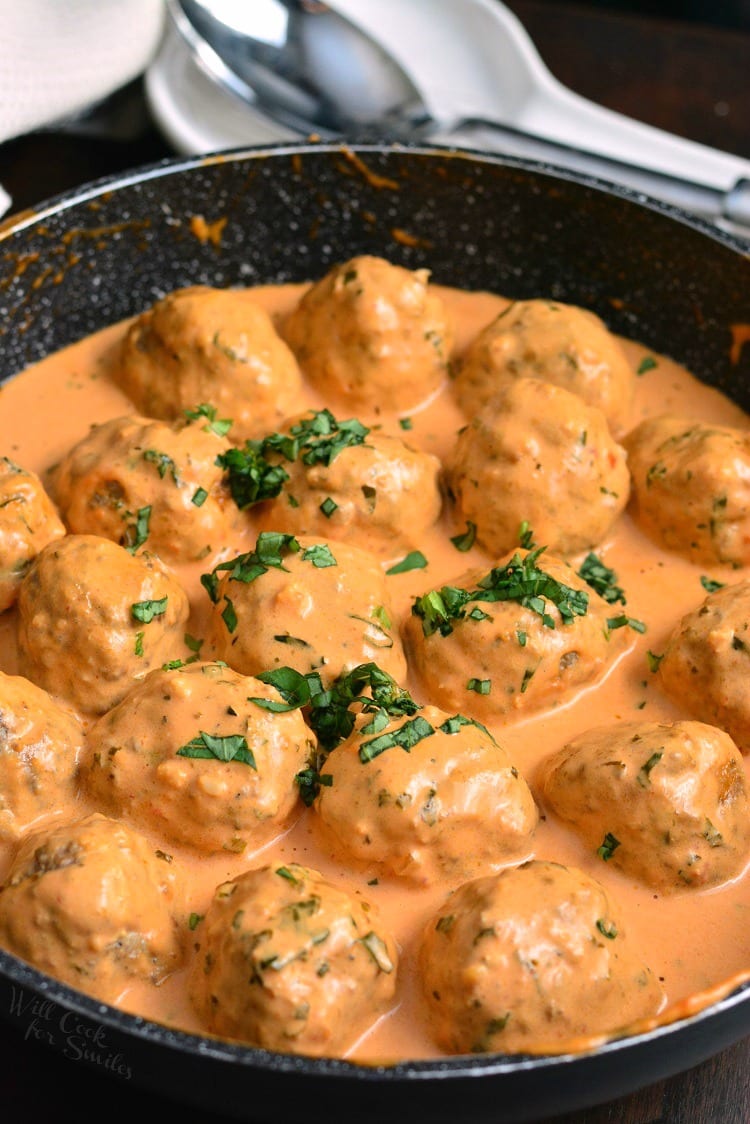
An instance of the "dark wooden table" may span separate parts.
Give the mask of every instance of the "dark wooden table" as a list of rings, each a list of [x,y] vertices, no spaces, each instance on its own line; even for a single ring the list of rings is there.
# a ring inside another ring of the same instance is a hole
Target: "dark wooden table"
[[[520,17],[555,76],[577,92],[608,107],[683,136],[750,159],[750,32],[725,30],[705,25],[599,11],[595,8],[534,0],[508,0],[508,5]],[[103,115],[97,114],[79,131],[37,133],[0,144],[0,181],[12,195],[15,210],[21,210],[80,183],[173,154],[148,118],[139,81],[114,98]],[[75,1064],[22,1039],[18,1032],[0,1022],[0,1099],[4,1120],[88,1124],[114,1112],[115,1119],[143,1119],[146,1113],[169,1120],[193,1113],[179,1105],[162,1101],[79,1063]],[[555,1118],[554,1124],[748,1124],[750,1120],[750,1039],[746,1039],[696,1068],[608,1104]],[[221,1090],[216,1090],[217,1115],[199,1115],[204,1124],[220,1124]]]

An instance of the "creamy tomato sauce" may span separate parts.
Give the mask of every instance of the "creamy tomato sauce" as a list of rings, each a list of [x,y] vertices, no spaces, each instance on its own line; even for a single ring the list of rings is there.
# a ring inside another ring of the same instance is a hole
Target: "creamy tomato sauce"
[[[746,576],[744,571],[695,564],[661,549],[640,531],[627,511],[595,551],[616,574],[627,595],[626,613],[646,624],[645,633],[628,630],[627,643],[605,676],[562,705],[493,726],[493,733],[529,784],[542,812],[533,842],[533,857],[575,866],[601,882],[612,895],[629,938],[664,986],[668,1019],[702,1004],[731,978],[750,970],[750,891],[746,873],[715,888],[662,894],[612,869],[545,807],[539,780],[541,763],[570,739],[597,725],[622,721],[669,721],[686,717],[658,688],[647,653],[660,653],[681,615],[697,607],[706,595],[701,576],[727,583]],[[205,915],[215,887],[246,869],[270,862],[303,864],[352,887],[377,904],[401,951],[396,1003],[349,1051],[348,1057],[365,1062],[440,1056],[426,1028],[416,976],[416,947],[424,925],[442,904],[451,885],[414,886],[321,847],[313,827],[313,811],[301,807],[290,827],[255,854],[203,856],[171,843],[168,848],[179,871],[185,914]],[[108,374],[112,351],[126,327],[118,324],[53,356],[4,385],[0,391],[0,452],[42,477],[98,421],[133,412],[132,405]],[[633,368],[648,367],[637,379],[631,424],[655,413],[673,412],[707,422],[748,428],[743,411],[668,359],[625,340],[624,347]],[[426,568],[388,576],[388,588],[397,616],[408,617],[414,597],[454,579],[468,568],[494,565],[495,560],[477,545],[460,554],[449,538],[462,529],[447,510],[439,523],[422,535],[419,547],[429,562]],[[132,984],[118,1000],[123,1009],[190,1032],[205,1033],[187,994],[188,966],[176,971],[161,985]],[[466,421],[446,385],[412,415],[409,433],[384,417],[383,428],[444,459]],[[455,355],[508,303],[497,295],[438,289],[455,326]],[[199,581],[206,563],[173,566],[191,601],[190,635],[206,636],[210,606]],[[253,296],[277,321],[297,303],[304,285],[256,288]],[[0,616],[0,670],[17,674],[14,609]],[[258,532],[250,513],[246,530],[225,548],[225,558],[252,547]],[[324,401],[306,385],[294,409],[320,408]],[[94,809],[81,795],[65,812],[73,819]],[[430,703],[417,681],[406,681],[417,702]],[[11,848],[0,854],[0,881],[11,859]],[[153,846],[164,849],[163,840],[152,830]],[[401,549],[384,566],[404,556]]]

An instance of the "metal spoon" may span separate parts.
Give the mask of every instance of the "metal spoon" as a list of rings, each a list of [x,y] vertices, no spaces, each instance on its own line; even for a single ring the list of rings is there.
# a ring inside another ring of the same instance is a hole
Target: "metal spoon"
[[[354,133],[358,139],[431,140],[534,156],[617,181],[730,226],[746,236],[750,233],[750,161],[673,135],[596,105],[560,84],[547,69],[522,24],[500,0],[356,0],[252,0],[168,0],[178,29],[190,44],[199,62],[223,87],[303,134],[315,132],[328,139]]]
[[[206,71],[224,88],[288,126],[305,134],[315,132],[328,140],[348,132],[369,133],[378,139],[412,137],[427,117],[419,93],[405,71],[375,39],[326,4],[312,0],[169,0],[168,6],[177,27]]]

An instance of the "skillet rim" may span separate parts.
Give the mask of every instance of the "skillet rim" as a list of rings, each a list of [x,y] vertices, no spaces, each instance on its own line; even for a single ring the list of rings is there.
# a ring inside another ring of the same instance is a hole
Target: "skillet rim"
[[[179,1030],[99,1001],[47,975],[0,948],[0,978],[22,988],[27,987],[41,997],[119,1033],[183,1054],[230,1062],[243,1068],[313,1077],[414,1085],[434,1078],[442,1082],[465,1077],[501,1077],[528,1072],[546,1074],[592,1059],[628,1054],[721,1019],[750,1002],[750,979],[723,997],[696,1012],[640,1033],[611,1039],[587,1051],[564,1054],[487,1054],[450,1056],[432,1060],[406,1060],[383,1064],[285,1054]],[[50,218],[104,195],[165,177],[188,174],[215,165],[233,164],[246,160],[342,153],[432,157],[448,157],[513,169],[591,189],[658,214],[665,219],[686,227],[750,261],[750,240],[674,205],[618,183],[556,164],[468,147],[417,143],[387,143],[354,139],[350,140],[239,146],[198,155],[168,157],[92,180],[52,196],[19,213],[10,213],[0,224],[0,249],[6,249],[8,241]],[[704,1048],[699,1062],[731,1043]],[[654,1079],[646,1077],[628,1087],[630,1092]],[[673,1066],[669,1072],[659,1071],[658,1078],[678,1071]],[[736,1042],[744,1035],[735,1033],[729,1042]]]

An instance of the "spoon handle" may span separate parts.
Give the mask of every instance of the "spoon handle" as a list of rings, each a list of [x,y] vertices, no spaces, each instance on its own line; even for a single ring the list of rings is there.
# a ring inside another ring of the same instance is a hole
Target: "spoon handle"
[[[529,146],[547,145],[547,159],[630,185],[714,219],[750,226],[750,161],[670,134],[591,102],[564,86],[551,74],[519,19],[499,0],[404,0],[328,0],[329,4],[365,30],[399,62],[415,85],[434,124],[432,139],[454,143],[457,129],[464,135],[467,122],[482,122],[482,144],[497,152],[500,142],[526,142],[526,156]]]
[[[750,179],[742,178],[729,190],[713,187],[667,172],[620,160],[577,146],[568,145],[489,121],[475,119],[462,123],[453,129],[429,134],[434,143],[455,147],[460,146],[542,161],[556,166],[558,170],[569,169],[618,184],[703,217],[744,238],[750,239]]]

